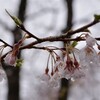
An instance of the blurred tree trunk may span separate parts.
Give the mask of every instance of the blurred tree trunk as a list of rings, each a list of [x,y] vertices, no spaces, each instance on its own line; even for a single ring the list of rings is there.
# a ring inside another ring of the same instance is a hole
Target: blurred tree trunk
[[[8,95],[7,99],[10,100],[19,100],[19,77],[20,67],[18,67],[6,66],[5,69],[6,67],[5,71],[6,69],[8,80]],[[28,0],[20,0],[20,4],[18,8],[19,9],[18,12],[18,17],[23,23],[25,19],[25,17],[24,19],[26,9],[27,1]],[[12,31],[14,39],[14,43],[16,43],[21,39],[22,35],[21,33],[22,33],[20,29],[19,28],[18,29],[16,25],[15,27]],[[20,56],[21,52],[20,51],[18,57],[19,59],[21,55]]]
[[[66,8],[67,14],[67,18],[66,22],[67,20],[65,29],[62,30],[63,33],[65,33],[70,30],[71,30],[72,26],[73,12],[73,8],[72,3],[73,5],[73,0],[65,0]],[[59,96],[58,100],[67,100],[69,91],[69,80],[68,80],[64,78],[62,79],[61,80],[61,86],[59,94]],[[69,35],[66,37],[70,38],[72,36]],[[66,43],[64,43],[64,47],[66,47]]]

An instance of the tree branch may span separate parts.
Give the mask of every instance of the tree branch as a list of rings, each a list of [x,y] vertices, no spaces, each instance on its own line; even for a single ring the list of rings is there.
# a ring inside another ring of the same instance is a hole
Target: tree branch
[[[13,47],[6,42],[1,39],[0,38],[0,42],[4,43],[6,46],[13,48]]]
[[[40,38],[40,40],[35,40],[37,41],[31,42],[31,43],[21,47],[20,49],[23,49],[31,47],[34,45],[45,42],[50,41],[48,42],[61,41],[65,41],[63,42],[72,41],[80,41],[85,39],[79,38],[70,39],[72,38],[66,38],[68,34],[73,35],[80,32],[84,32],[84,30],[100,22],[96,20],[94,20],[94,21],[84,26],[73,31],[69,31],[65,34],[63,34],[59,36],[51,36],[43,38]],[[99,40],[99,38],[95,38],[98,40]]]

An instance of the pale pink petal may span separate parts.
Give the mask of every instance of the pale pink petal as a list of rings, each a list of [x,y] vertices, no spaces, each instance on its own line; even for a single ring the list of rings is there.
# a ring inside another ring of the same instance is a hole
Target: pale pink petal
[[[55,64],[54,67],[55,70],[56,68],[60,71],[62,71],[65,67],[65,62],[60,59],[58,59]]]
[[[14,66],[16,62],[16,56],[13,56],[12,53],[9,53],[9,55],[8,53],[4,59],[5,63],[9,65]]]
[[[80,64],[82,65],[86,65],[92,62],[98,62],[98,55],[94,48],[87,46],[86,46],[80,50],[79,54]]]
[[[45,82],[49,81],[50,80],[50,76],[47,74],[42,74],[40,77],[41,80]]]
[[[88,34],[86,36],[86,41],[87,45],[91,47],[95,45],[96,41],[97,40]]]
[[[58,87],[59,85],[59,80],[50,79],[49,84],[47,84],[51,87]]]

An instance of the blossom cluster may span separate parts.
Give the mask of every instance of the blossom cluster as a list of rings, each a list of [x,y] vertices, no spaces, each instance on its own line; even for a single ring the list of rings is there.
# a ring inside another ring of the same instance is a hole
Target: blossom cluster
[[[85,34],[84,38],[86,39],[86,45],[81,49],[80,50],[70,46],[70,49],[69,47],[65,50],[62,51],[64,56],[62,59],[59,55],[56,54],[55,60],[53,55],[53,57],[52,57],[54,60],[54,64],[52,64],[51,72],[49,69],[51,69],[47,66],[45,70],[45,72],[42,76],[41,74],[41,80],[44,82],[48,82],[46,83],[51,85],[49,86],[56,86],[58,85],[58,81],[62,78],[66,78],[67,80],[70,79],[78,79],[82,77],[84,77],[88,74],[89,70],[93,66],[97,68],[98,67],[100,67],[100,53],[99,53],[94,49],[94,45],[96,45],[98,48],[99,50],[99,45],[96,40],[96,39],[89,35],[90,34]],[[56,53],[53,51],[49,53],[52,55]]]
[[[96,66],[100,67],[100,62],[99,64],[100,57],[100,53],[99,53],[95,50],[94,45],[96,45],[100,50],[100,47],[95,38],[94,38],[88,34],[85,34],[84,37],[86,40],[86,45],[81,49],[80,50],[76,48],[72,44],[67,46],[65,49],[60,49],[56,47],[53,49],[48,48],[45,50],[49,51],[49,55],[45,72],[42,76],[41,74],[41,79],[44,83],[46,80],[46,83],[51,84],[48,86],[58,86],[59,82],[59,81],[61,78],[72,79],[77,79],[83,77],[85,77],[88,73],[91,66]],[[19,54],[19,49],[23,42],[25,38],[24,36],[20,41],[13,46],[12,50],[8,53],[4,59],[4,62],[9,65],[11,66],[15,66],[17,58],[18,52]],[[0,67],[0,78],[3,79],[5,77],[4,72],[2,67]],[[57,49],[59,49],[62,53],[63,57],[59,56],[55,51]],[[0,47],[0,58],[2,53],[2,52],[5,47],[5,45],[4,45]],[[1,61],[1,57],[0,60],[0,66],[2,66]],[[51,67],[49,67],[50,63],[50,60],[51,62]],[[51,57],[51,60],[50,59]]]
[[[15,46],[13,46],[11,51],[7,53],[7,54],[4,59],[3,59],[5,64],[12,66],[17,66],[18,64],[21,65],[20,61],[21,62],[22,62],[19,58],[17,61],[17,56],[19,52],[19,49],[23,42],[25,38],[24,36],[22,39],[18,41],[19,42],[13,45]],[[2,60],[2,53],[4,49],[6,46],[7,45],[1,45],[0,48],[0,81],[3,81],[1,80],[6,79],[6,74],[2,66],[2,62],[1,64]]]

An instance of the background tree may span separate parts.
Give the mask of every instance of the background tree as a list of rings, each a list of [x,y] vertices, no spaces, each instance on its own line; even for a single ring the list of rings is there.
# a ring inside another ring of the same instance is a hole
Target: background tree
[[[20,92],[19,85],[19,79],[20,67],[13,68],[12,66],[7,66],[9,67],[5,66],[8,78],[8,100],[19,100],[19,90]],[[18,8],[18,17],[24,24],[25,16],[26,8],[27,4],[27,0],[21,0]],[[22,32],[16,25],[15,27],[12,31],[11,29],[13,35],[14,43],[14,44],[18,42],[22,37]],[[19,59],[21,55],[21,53],[20,55],[21,51],[18,56]],[[9,74],[10,73],[12,74]]]
[[[65,29],[62,30],[63,34],[66,33],[66,32],[71,30],[73,24],[72,20],[73,22],[73,0],[65,0],[66,7],[67,15],[66,25]],[[67,80],[63,78],[61,82],[61,87],[59,96],[59,100],[67,100],[68,93],[69,91],[69,86],[70,88],[69,84],[69,80]],[[67,38],[68,36],[68,38],[72,36],[69,34],[68,34]],[[66,47],[66,43],[64,43],[64,47]]]

